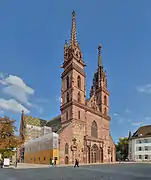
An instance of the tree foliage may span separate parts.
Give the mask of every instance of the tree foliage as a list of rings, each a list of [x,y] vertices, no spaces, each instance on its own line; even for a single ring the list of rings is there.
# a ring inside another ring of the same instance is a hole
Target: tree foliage
[[[17,130],[16,126],[15,125],[15,120],[12,120],[6,116],[3,117],[5,118],[0,118],[0,153],[1,153],[3,157],[9,157],[14,154],[13,153],[12,149],[18,147],[19,143],[20,145],[20,140],[15,134],[15,133]]]
[[[126,137],[122,138],[120,138],[116,146],[117,158],[119,160],[125,160],[128,156],[128,138]]]

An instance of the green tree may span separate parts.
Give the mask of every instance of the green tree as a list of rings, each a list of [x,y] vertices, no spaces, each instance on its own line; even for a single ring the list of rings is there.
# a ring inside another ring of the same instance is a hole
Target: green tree
[[[126,159],[128,156],[128,138],[126,137],[122,138],[120,138],[116,146],[117,158],[117,160],[122,160],[122,161]]]
[[[17,147],[20,143],[20,139],[15,135],[15,133],[17,130],[16,126],[15,125],[15,120],[12,120],[6,116],[3,117],[5,118],[0,118],[0,152],[2,155],[2,157],[10,157],[15,153],[12,150]]]

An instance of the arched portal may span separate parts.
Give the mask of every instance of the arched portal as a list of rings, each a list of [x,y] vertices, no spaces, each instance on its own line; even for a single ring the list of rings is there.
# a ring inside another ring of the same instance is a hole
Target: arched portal
[[[69,159],[67,155],[65,158],[65,164],[69,164]]]
[[[100,162],[100,152],[98,146],[95,144],[94,144],[91,149],[91,163],[95,163]]]

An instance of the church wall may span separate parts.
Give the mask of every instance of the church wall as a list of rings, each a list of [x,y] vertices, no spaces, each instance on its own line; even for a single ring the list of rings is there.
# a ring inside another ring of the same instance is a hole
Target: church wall
[[[103,150],[103,162],[111,162],[111,154],[108,153],[109,146],[111,149],[111,142],[109,132],[110,132],[109,129],[109,121],[104,119],[104,118],[101,117],[90,112],[87,112],[86,115],[87,132],[87,135],[90,136],[91,136],[91,126],[93,121],[95,121],[97,123],[98,131],[98,140],[99,138],[104,141]]]
[[[65,164],[65,159],[67,156],[68,160],[68,164],[72,164],[72,154],[71,149],[72,141],[73,129],[73,125],[71,124],[65,128],[59,135],[60,136],[59,151],[59,158],[60,164]],[[69,153],[65,154],[65,144],[67,143],[69,148],[68,147],[68,152]]]
[[[72,107],[73,119],[78,120],[85,121],[86,118],[85,113],[85,109],[81,109],[80,107],[73,105]],[[80,113],[80,118],[79,116]]]
[[[72,95],[73,101],[78,101],[78,94],[80,91],[80,102],[83,104],[85,104],[85,95],[84,97],[85,93],[85,88],[84,90],[85,86],[85,77],[83,76],[75,70],[73,70],[73,75],[74,87],[74,91],[72,92],[73,94]],[[78,89],[78,85],[77,82],[78,84],[77,79],[79,75],[81,79],[81,87],[82,88]]]
[[[105,139],[109,139],[109,121],[108,121],[101,117],[97,115],[90,112],[88,112],[87,111],[86,116],[87,132],[88,136],[91,136],[91,126],[93,121],[95,121],[97,123],[98,131],[98,138]]]

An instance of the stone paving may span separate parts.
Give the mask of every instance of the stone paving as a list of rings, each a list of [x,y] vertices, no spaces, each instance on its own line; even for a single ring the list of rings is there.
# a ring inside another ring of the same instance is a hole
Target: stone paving
[[[70,166],[66,167],[44,167],[43,165],[37,166],[32,166],[35,168],[28,167],[26,167],[30,169],[20,169],[22,168],[16,169],[0,169],[0,180],[151,180],[151,164],[132,164],[129,163],[125,164],[112,164],[92,165],[81,166],[78,168],[74,168]],[[42,167],[44,168],[39,168]]]

